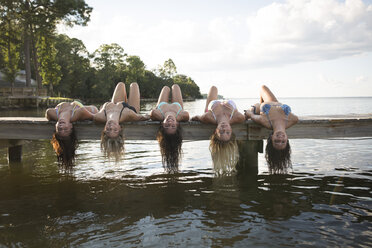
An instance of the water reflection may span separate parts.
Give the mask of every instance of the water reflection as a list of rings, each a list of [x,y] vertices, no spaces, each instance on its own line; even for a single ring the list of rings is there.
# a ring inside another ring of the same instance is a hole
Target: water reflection
[[[1,173],[1,243],[7,246],[19,244],[34,246],[58,246],[73,245],[84,246],[109,244],[114,245],[143,246],[155,244],[181,246],[185,244],[191,245],[212,246],[268,245],[268,240],[276,240],[274,246],[307,244],[313,246],[330,246],[340,241],[347,245],[350,239],[361,234],[350,233],[350,225],[356,230],[368,233],[370,226],[371,207],[370,180],[357,178],[321,177],[310,174],[242,176],[218,177],[196,173],[160,174],[143,177],[124,176],[120,179],[105,178],[94,180],[79,180],[72,174],[64,174],[45,168],[38,168],[38,175],[30,173],[8,173],[2,168]],[[366,244],[371,241],[366,235],[363,240],[359,240],[359,244]]]

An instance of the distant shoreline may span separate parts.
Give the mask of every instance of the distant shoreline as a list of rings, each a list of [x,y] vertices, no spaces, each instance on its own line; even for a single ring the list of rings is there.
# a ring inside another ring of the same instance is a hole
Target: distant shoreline
[[[75,100],[80,101],[84,104],[87,105],[93,104],[99,106],[110,100],[105,101],[90,99],[85,100],[76,98],[58,97],[49,97],[41,96],[43,97],[31,96],[7,96],[5,97],[0,97],[0,110],[24,109],[54,107],[58,104],[62,102],[71,102]],[[159,100],[156,98],[144,98],[139,101],[142,103],[147,103],[156,102]],[[187,98],[182,100],[185,102],[188,102],[197,100],[194,98]]]

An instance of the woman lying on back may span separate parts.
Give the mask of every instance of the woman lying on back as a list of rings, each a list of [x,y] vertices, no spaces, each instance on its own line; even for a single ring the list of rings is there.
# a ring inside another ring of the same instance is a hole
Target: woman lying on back
[[[160,148],[163,165],[169,172],[173,172],[177,171],[179,162],[182,152],[182,129],[179,122],[185,122],[189,120],[189,113],[184,110],[182,93],[180,88],[177,84],[173,84],[172,91],[168,86],[164,86],[159,96],[156,108],[152,110],[150,115],[152,120],[162,121],[157,133],[157,138]],[[171,101],[169,104],[170,92],[171,94]]]
[[[63,102],[59,104],[54,108],[50,108],[46,110],[46,119],[51,120],[57,121],[55,130],[52,138],[51,142],[56,153],[58,161],[61,162],[61,165],[67,167],[72,167],[75,157],[75,153],[78,145],[76,136],[74,128],[72,122],[86,120],[93,120],[93,114],[97,113],[98,109],[94,106],[85,106],[81,103],[77,101],[71,102]]]
[[[138,83],[133,83],[130,85],[129,100],[126,91],[125,84],[120,81],[117,85],[113,94],[111,102],[107,102],[103,105],[98,113],[94,115],[94,120],[97,122],[105,123],[105,126],[101,134],[101,148],[105,156],[109,158],[114,157],[117,162],[124,153],[124,138],[121,125],[120,124],[124,122],[141,121],[149,119],[148,117],[139,114],[140,108],[140,93]]]
[[[253,105],[251,109],[245,111],[246,119],[250,118],[254,121],[269,129],[273,130],[272,134],[268,137],[267,141],[265,157],[269,166],[269,171],[272,173],[281,173],[286,172],[291,165],[291,150],[287,134],[286,133],[286,129],[292,126],[298,122],[298,117],[291,112],[291,109],[288,105],[280,103],[267,86],[263,85],[261,88],[260,97],[260,103]]]
[[[244,122],[245,118],[243,114],[239,112],[234,101],[230,100],[217,100],[218,95],[218,91],[216,87],[212,86],[209,92],[206,103],[205,112],[202,116],[195,116],[191,119],[208,124],[217,124],[216,128],[210,139],[210,150],[213,162],[215,172],[218,174],[222,174],[226,172],[234,171],[239,158],[238,146],[231,125]]]

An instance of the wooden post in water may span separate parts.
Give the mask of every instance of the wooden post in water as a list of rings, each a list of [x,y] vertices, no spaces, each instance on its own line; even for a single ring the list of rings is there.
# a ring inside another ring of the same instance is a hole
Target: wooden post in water
[[[22,145],[15,145],[17,146],[12,146],[8,147],[8,162],[9,164],[13,162],[21,162],[22,158]]]
[[[261,140],[240,140],[236,142],[238,142],[239,152],[239,161],[237,165],[237,169],[239,172],[248,173],[253,173],[258,174],[258,152],[262,153],[263,151],[263,141]]]

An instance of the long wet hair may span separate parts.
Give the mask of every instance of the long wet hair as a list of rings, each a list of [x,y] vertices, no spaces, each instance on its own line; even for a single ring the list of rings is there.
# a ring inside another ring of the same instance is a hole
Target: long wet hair
[[[59,163],[59,165],[66,168],[70,168],[74,166],[74,163],[76,154],[76,150],[78,146],[78,143],[74,127],[72,127],[71,134],[67,137],[63,137],[59,135],[55,130],[52,137],[51,143],[55,152],[57,156],[57,160]]]
[[[112,138],[108,137],[105,131],[103,130],[101,134],[101,150],[107,158],[112,159],[110,158],[114,158],[117,163],[123,155],[124,157],[124,141],[123,130],[120,131],[118,136],[114,138]]]
[[[157,138],[159,145],[162,158],[162,162],[165,169],[169,172],[176,172],[178,169],[178,165],[181,159],[182,153],[182,143],[183,139],[181,126],[178,124],[175,134],[170,134],[166,133],[164,128],[161,124],[158,130],[156,138]]]
[[[234,132],[231,134],[231,138],[227,141],[223,141],[219,139],[215,131],[210,138],[210,142],[209,149],[211,153],[214,169],[215,173],[219,175],[229,173],[235,170],[239,159],[239,151]]]
[[[281,150],[275,149],[273,145],[272,139],[272,135],[271,133],[267,140],[267,143],[265,151],[265,157],[268,164],[269,170],[270,173],[275,174],[280,174],[287,173],[288,169],[292,167],[291,160],[291,148],[289,142],[289,140],[287,140],[287,144],[285,148]]]

